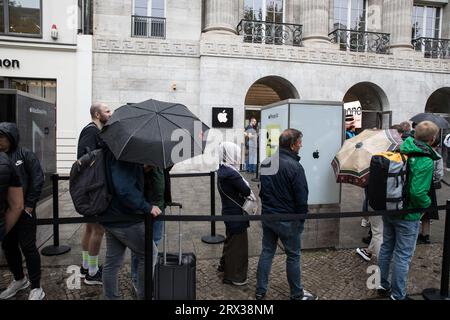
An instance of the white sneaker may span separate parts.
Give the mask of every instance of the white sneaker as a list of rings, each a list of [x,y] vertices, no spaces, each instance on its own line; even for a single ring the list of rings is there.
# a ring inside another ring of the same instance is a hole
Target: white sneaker
[[[370,227],[370,221],[364,218],[361,220],[361,227]]]
[[[0,299],[4,300],[13,297],[17,294],[18,291],[25,289],[31,284],[25,276],[23,279],[17,281],[13,280],[6,290],[3,291],[0,295]]]
[[[44,296],[45,298],[45,293],[42,288],[36,288],[32,290],[31,291],[29,295],[28,300],[43,300]]]

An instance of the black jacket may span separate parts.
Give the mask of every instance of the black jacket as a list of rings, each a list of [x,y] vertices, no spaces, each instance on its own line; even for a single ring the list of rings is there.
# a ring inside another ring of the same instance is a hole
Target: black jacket
[[[99,148],[103,147],[101,140],[99,136],[100,130],[93,121],[83,128],[80,134],[78,142],[77,155],[77,159],[79,159],[85,154],[89,151],[92,151]]]
[[[250,195],[251,191],[250,187],[246,184],[239,173],[235,170],[227,166],[221,165],[218,170],[217,174],[218,178],[218,189],[221,197],[222,207],[222,215],[243,215],[244,213],[242,207],[245,201],[245,197]],[[225,222],[227,232],[233,234],[239,234],[246,230],[249,226],[249,221],[231,221],[229,222]]]
[[[39,201],[43,185],[44,185],[44,174],[38,159],[34,153],[27,149],[19,147],[19,142],[20,138],[18,129],[16,125],[17,124],[4,122],[0,124],[0,134],[7,136],[11,144],[9,152],[7,153],[16,170],[16,171],[20,178],[23,187],[24,199],[24,203],[25,207],[35,208],[38,201]]]
[[[265,160],[261,165],[261,174],[260,178],[261,184],[260,196],[262,203],[262,214],[291,214],[295,213],[302,214],[308,212],[308,187],[304,170],[301,164],[299,163],[300,157],[291,151],[279,148],[279,151],[270,158]],[[278,164],[278,170],[273,171],[269,168],[274,168]],[[279,154],[279,163],[276,162]]]

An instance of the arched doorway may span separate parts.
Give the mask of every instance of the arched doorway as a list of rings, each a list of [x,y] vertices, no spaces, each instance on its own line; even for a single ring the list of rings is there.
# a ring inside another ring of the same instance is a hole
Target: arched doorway
[[[244,128],[248,129],[250,123],[250,119],[254,117],[256,119],[258,128],[260,127],[261,119],[261,107],[269,105],[283,100],[292,99],[299,99],[300,97],[298,92],[291,82],[279,76],[268,76],[260,79],[253,83],[248,90],[245,99],[245,107]],[[250,147],[247,138],[245,145],[245,154],[244,154],[246,161],[246,168],[248,164],[248,161],[252,161],[249,156],[249,150],[256,151]],[[256,154],[260,154],[258,150]],[[256,163],[260,163],[258,159]],[[259,175],[257,171],[255,175]],[[259,138],[257,142],[259,145]]]
[[[445,87],[435,91],[429,98],[426,104],[425,111],[431,113],[450,114],[450,87]]]
[[[268,76],[260,79],[253,83],[248,90],[245,99],[245,127],[247,127],[251,117],[255,117],[259,124],[260,120],[260,108],[267,105],[280,101],[288,99],[298,99],[301,97],[295,87],[287,80],[278,76]]]
[[[431,94],[427,101],[425,108],[425,112],[437,114],[444,118],[450,123],[450,87],[444,87],[437,90]],[[443,129],[440,136],[441,142],[440,152],[444,159],[447,168],[450,168],[450,149],[445,149],[442,145],[442,140],[450,131],[449,129]]]
[[[361,82],[351,87],[344,96],[343,101],[345,103],[356,101],[360,102],[362,109],[362,127],[360,130],[377,127],[378,128],[385,128],[391,126],[391,112],[388,111],[389,107],[387,96],[381,88],[375,84],[368,82]]]

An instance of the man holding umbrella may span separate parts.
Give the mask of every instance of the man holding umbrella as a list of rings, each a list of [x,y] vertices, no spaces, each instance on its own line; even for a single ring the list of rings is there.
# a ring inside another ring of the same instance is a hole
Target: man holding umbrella
[[[112,300],[120,299],[118,284],[118,272],[123,263],[126,248],[129,248],[136,257],[138,262],[137,289],[138,299],[144,299],[144,276],[145,242],[145,229],[143,221],[134,221],[131,218],[130,221],[107,223],[103,223],[106,233],[107,248],[103,273],[103,287],[105,299]],[[107,176],[109,180],[109,185],[112,186],[113,196],[111,203],[104,216],[117,216],[141,214],[150,214],[155,217],[162,213],[159,208],[147,202],[144,197],[144,173],[142,165],[118,160],[107,150],[106,164]],[[156,262],[157,248],[153,242],[153,253],[154,257],[153,261]]]
[[[105,215],[116,216],[130,215],[130,221],[110,223],[104,223],[106,231],[107,250],[103,274],[103,282],[105,299],[116,299],[120,298],[118,290],[118,271],[122,264],[126,248],[130,248],[138,260],[137,292],[139,300],[144,298],[144,269],[145,255],[150,253],[145,251],[145,230],[143,220],[133,218],[132,215],[141,214],[151,214],[154,218],[161,214],[161,209],[145,200],[144,193],[144,164],[163,169],[170,168],[174,163],[187,159],[203,152],[205,146],[203,133],[209,128],[204,124],[183,105],[152,100],[148,100],[137,104],[123,106],[117,109],[104,128],[100,136],[106,145],[106,169],[109,187],[111,186],[113,198]],[[183,156],[173,157],[172,153],[175,147],[179,147],[180,141],[172,137],[175,130],[181,130],[184,138],[188,137],[194,146],[188,153],[183,150]],[[157,248],[153,240],[153,269],[157,260]],[[198,122],[202,132],[196,132]]]

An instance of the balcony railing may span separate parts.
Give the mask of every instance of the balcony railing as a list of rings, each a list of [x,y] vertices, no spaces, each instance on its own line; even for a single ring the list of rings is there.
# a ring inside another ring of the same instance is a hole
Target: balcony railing
[[[132,32],[132,37],[137,37],[156,38],[165,39],[166,35],[166,18],[155,17],[139,16],[133,15],[131,24]]]
[[[362,52],[369,52],[381,54],[389,54],[390,42],[390,34],[386,33],[371,32],[350,30],[346,29],[337,29],[329,34],[331,42],[339,44],[341,50],[345,51]]]
[[[295,24],[279,23],[251,20],[242,19],[237,27],[237,32],[239,35],[243,35],[244,42],[281,45],[302,46],[302,25]]]
[[[450,39],[430,38],[421,37],[412,40],[412,45],[416,51],[421,51],[424,53],[424,57],[427,58],[446,59],[450,59]]]

